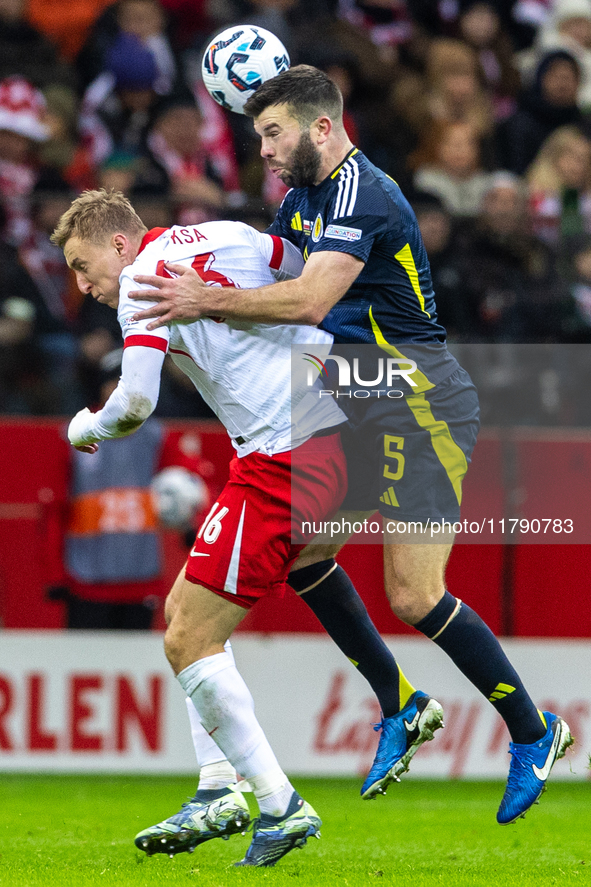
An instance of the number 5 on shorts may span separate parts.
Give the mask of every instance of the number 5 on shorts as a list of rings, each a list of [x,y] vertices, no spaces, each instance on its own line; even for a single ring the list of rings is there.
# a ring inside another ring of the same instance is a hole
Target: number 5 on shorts
[[[404,437],[385,434],[384,437],[384,454],[386,458],[394,461],[396,469],[392,470],[389,465],[385,465],[383,471],[383,476],[390,480],[398,480],[403,476],[405,461],[404,455],[400,452],[403,448],[404,444]]]
[[[219,503],[216,502],[205,519],[197,534],[197,539],[202,539],[208,544],[213,544],[218,537],[222,529],[221,521],[229,510],[227,507],[222,507],[218,513],[215,513]]]

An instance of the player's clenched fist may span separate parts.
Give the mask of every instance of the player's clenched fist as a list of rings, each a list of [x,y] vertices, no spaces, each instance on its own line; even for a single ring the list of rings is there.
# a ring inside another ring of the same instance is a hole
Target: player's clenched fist
[[[84,408],[77,413],[70,422],[68,429],[68,438],[70,442],[74,447],[82,452],[91,453],[95,453],[98,449],[98,444],[94,435],[90,430],[89,424],[89,420],[92,414],[88,408]]]

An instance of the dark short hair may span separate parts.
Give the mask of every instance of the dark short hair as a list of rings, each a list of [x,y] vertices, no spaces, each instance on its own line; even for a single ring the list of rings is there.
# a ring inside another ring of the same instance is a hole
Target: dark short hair
[[[257,118],[267,107],[286,104],[292,115],[302,124],[308,126],[319,116],[326,115],[336,122],[341,122],[343,107],[343,100],[339,89],[326,73],[312,66],[306,65],[297,65],[263,83],[253,95],[245,102],[244,112],[248,117]]]

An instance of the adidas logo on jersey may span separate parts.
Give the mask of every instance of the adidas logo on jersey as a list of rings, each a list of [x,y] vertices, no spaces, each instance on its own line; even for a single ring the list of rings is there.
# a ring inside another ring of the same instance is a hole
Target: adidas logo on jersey
[[[302,231],[305,235],[309,236],[312,230],[312,226],[311,222],[307,220],[303,220],[299,211],[298,210],[292,218],[290,223],[292,230],[298,231]]]

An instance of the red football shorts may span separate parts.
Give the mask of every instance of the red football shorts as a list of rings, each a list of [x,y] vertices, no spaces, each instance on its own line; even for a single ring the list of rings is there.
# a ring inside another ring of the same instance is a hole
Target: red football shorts
[[[293,470],[291,451],[271,456],[256,452],[241,458],[234,457],[230,464],[229,480],[201,526],[187,562],[185,578],[249,609],[264,595],[282,596],[289,571],[299,553],[315,534],[301,525],[330,519],[338,509],[346,493],[347,483],[346,463],[340,442],[340,433],[327,436],[314,437],[296,449]]]

